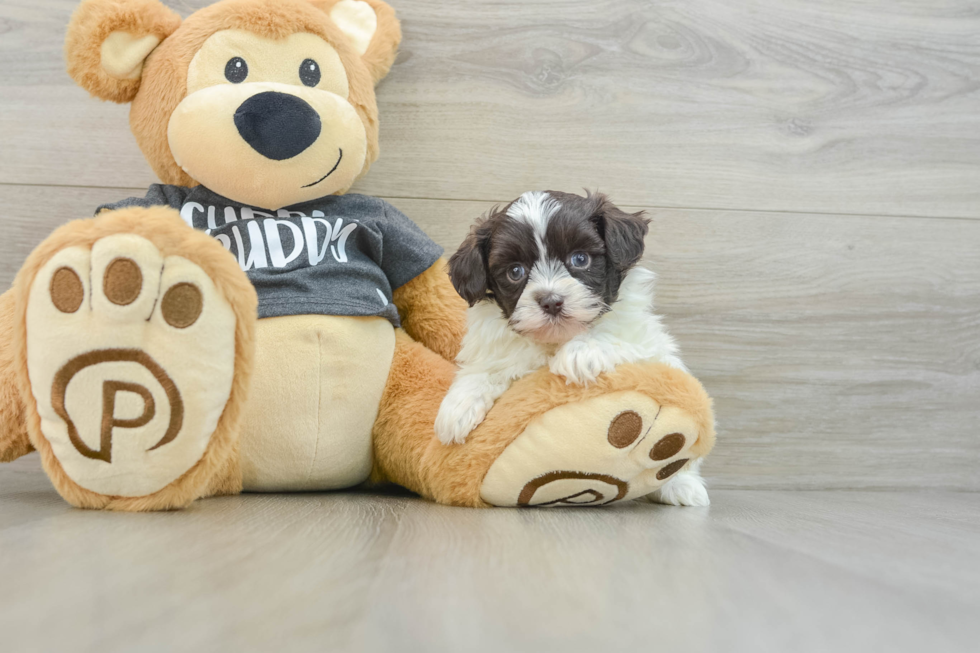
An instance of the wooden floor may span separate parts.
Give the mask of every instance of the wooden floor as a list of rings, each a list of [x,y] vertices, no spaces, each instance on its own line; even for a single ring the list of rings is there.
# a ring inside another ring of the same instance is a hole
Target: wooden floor
[[[411,497],[345,493],[234,497],[203,501],[180,513],[137,515],[77,511],[64,505],[30,457],[0,469],[0,623],[4,651],[328,651],[684,651],[737,653],[916,652],[976,652],[980,598],[980,503],[974,493],[940,491],[920,492],[715,490],[712,507],[683,509],[636,502],[606,509],[476,510],[436,506]]]
[[[385,197],[452,251],[476,216],[526,190],[600,188],[625,207],[648,210],[653,221],[646,262],[660,274],[658,304],[688,363],[715,398],[720,431],[717,449],[705,465],[714,503],[708,510],[632,505],[601,511],[467,511],[429,505],[411,497],[346,494],[244,497],[203,502],[184,513],[141,516],[88,514],[65,508],[30,458],[0,468],[0,649],[160,650],[179,644],[210,650],[329,648],[417,650],[609,650],[641,647],[701,651],[974,651],[980,594],[980,347],[980,13],[972,0],[667,0],[391,1],[403,20],[405,44],[390,77],[379,86],[382,157],[355,190]],[[65,74],[61,51],[64,28],[77,0],[0,0],[0,290],[8,285],[29,251],[53,228],[108,201],[142,193],[154,179],[128,130],[127,108],[90,100]],[[185,15],[210,0],[175,0],[167,3]]]

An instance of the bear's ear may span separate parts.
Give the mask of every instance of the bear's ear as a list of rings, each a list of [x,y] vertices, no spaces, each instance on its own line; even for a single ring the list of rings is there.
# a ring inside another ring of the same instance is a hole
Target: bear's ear
[[[131,102],[137,93],[145,59],[159,44],[179,27],[181,20],[179,16],[157,0],[85,0],[76,10],[69,24],[65,45],[65,50],[68,72],[75,82],[97,97],[120,103]]]
[[[382,0],[313,0],[313,4],[328,14],[331,20],[348,38],[369,69],[375,84],[387,74],[396,57],[401,38],[400,26],[393,9]]]

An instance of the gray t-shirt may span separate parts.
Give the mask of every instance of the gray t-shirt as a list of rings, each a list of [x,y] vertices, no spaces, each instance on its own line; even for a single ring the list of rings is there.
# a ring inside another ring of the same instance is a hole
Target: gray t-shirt
[[[205,188],[152,184],[144,198],[132,198],[99,207],[98,211],[135,206],[147,207],[163,205],[178,209],[186,223],[218,239],[236,258],[258,292],[260,318],[305,314],[383,316],[399,327],[399,315],[392,301],[392,292],[429,268],[441,255],[443,249],[430,240],[412,221],[394,207],[378,198],[355,194],[329,196],[276,211],[259,209],[226,199]]]

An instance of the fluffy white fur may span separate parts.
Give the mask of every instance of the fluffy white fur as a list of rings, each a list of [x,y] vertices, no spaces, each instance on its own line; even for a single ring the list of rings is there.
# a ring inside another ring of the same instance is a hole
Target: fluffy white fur
[[[657,361],[686,370],[673,339],[666,331],[659,316],[653,313],[653,287],[655,276],[652,271],[637,267],[628,272],[620,288],[619,298],[610,311],[593,321],[588,329],[561,345],[541,344],[516,332],[494,302],[482,301],[468,310],[468,327],[457,361],[460,367],[450,389],[441,405],[435,424],[436,434],[444,444],[464,442],[468,434],[481,423],[497,398],[503,394],[513,381],[547,364],[553,373],[564,377],[568,383],[587,384],[594,381],[601,373],[612,371],[618,364],[646,361]],[[649,498],[653,501],[675,505],[708,506],[708,495],[698,469],[701,465],[696,462],[688,469],[677,474]]]
[[[529,191],[522,194],[507,210],[507,215],[532,227],[540,251],[544,251],[545,247],[543,242],[549,221],[559,207],[558,203],[547,193],[542,191]]]
[[[710,504],[705,482],[700,473],[701,460],[699,459],[691,463],[688,469],[673,475],[661,488],[643,498],[651,502],[679,506],[691,506],[704,507]]]

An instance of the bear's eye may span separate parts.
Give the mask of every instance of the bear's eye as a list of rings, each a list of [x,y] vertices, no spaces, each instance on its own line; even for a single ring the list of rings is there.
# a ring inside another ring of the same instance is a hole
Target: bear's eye
[[[246,78],[248,74],[248,67],[244,59],[240,57],[234,57],[227,62],[225,69],[225,77],[229,82],[237,84],[243,82]]]
[[[299,71],[300,78],[303,84],[309,87],[314,87],[320,82],[321,76],[319,65],[312,59],[305,59],[301,65]]]

